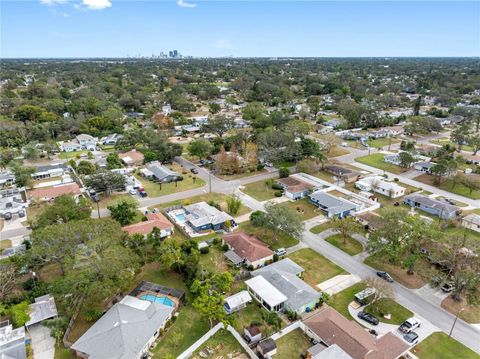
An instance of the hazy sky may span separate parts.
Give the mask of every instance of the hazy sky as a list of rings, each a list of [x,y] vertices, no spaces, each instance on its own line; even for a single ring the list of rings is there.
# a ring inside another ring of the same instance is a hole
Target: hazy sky
[[[201,1],[189,0],[155,1],[95,0],[48,0],[12,1],[0,0],[1,12],[1,41],[0,56],[5,57],[115,57],[130,55],[151,55],[177,48],[182,54],[197,56],[330,56],[480,56],[480,2],[442,1],[352,1]]]

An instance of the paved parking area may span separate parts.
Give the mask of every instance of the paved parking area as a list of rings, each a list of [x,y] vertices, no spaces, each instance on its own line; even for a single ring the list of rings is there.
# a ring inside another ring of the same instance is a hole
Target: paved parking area
[[[415,293],[427,300],[433,304],[440,306],[442,301],[448,297],[450,293],[445,293],[439,288],[435,288],[431,287],[428,283],[422,287],[418,289],[414,290]]]

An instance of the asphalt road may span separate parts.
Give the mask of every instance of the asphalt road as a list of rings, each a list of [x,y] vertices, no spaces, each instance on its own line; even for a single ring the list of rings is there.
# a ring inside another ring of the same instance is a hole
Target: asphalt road
[[[393,285],[395,292],[395,300],[400,304],[407,308],[411,311],[418,314],[429,321],[437,327],[448,334],[455,319],[454,315],[439,307],[427,301],[409,289],[395,282]],[[303,233],[302,242],[314,250],[327,258],[347,271],[362,278],[376,276],[376,271],[366,265],[360,260],[349,255],[322,239],[321,235],[314,234],[307,230]],[[452,337],[480,354],[480,332],[472,326],[458,318]]]

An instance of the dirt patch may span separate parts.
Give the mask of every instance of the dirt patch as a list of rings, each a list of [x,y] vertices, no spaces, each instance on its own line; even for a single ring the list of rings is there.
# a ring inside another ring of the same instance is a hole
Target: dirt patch
[[[459,302],[455,301],[451,295],[445,299],[441,302],[441,307],[455,315],[458,313],[460,318],[469,323],[480,323],[480,306],[471,305],[467,303],[465,299],[463,299]],[[463,308],[463,311],[459,312],[459,311]]]
[[[406,269],[393,265],[385,261],[374,256],[369,256],[364,262],[369,265],[378,270],[387,271],[394,279],[408,288],[412,289],[416,289],[420,288],[426,284],[423,278],[417,274],[408,275]]]

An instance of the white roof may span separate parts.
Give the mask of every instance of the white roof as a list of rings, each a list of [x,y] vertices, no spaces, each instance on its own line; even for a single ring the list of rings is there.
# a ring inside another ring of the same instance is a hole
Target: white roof
[[[252,297],[251,296],[247,291],[244,290],[231,296],[227,298],[225,298],[225,302],[228,304],[229,308],[235,308],[243,305],[252,301]]]
[[[393,182],[389,182],[384,179],[383,177],[379,176],[370,176],[361,179],[355,183],[368,187],[371,186],[373,187],[375,183],[377,186],[386,190],[392,190],[396,192],[405,190],[405,188]]]
[[[278,305],[286,301],[288,298],[284,295],[271,284],[263,277],[259,275],[246,281],[245,284],[252,290],[257,294],[271,307]]]

